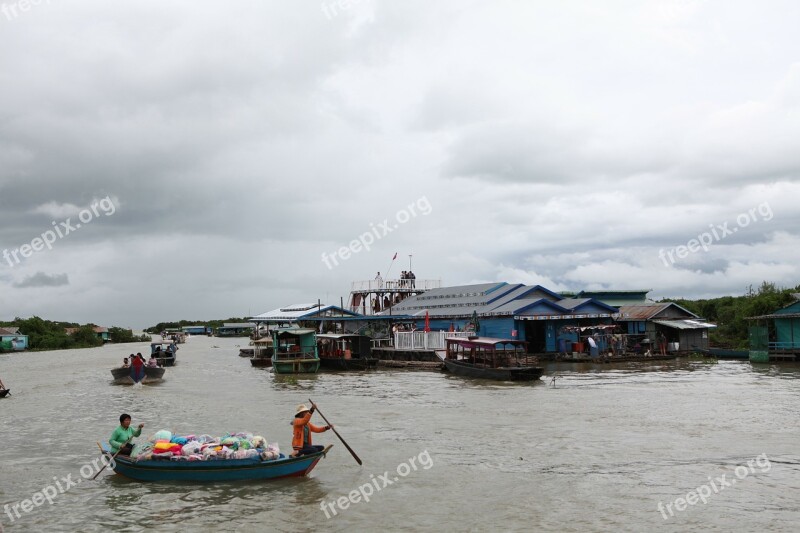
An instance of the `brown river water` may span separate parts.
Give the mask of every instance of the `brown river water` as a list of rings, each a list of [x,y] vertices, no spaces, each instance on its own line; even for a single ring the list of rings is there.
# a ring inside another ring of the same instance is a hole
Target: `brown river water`
[[[110,345],[95,349],[0,355],[0,376],[13,393],[0,402],[0,530],[11,531],[367,531],[691,531],[795,531],[800,525],[800,366],[753,365],[738,361],[703,362],[686,360],[619,365],[550,365],[546,377],[534,384],[479,382],[436,372],[374,371],[367,373],[323,373],[308,377],[275,376],[267,369],[254,369],[235,346],[248,340],[193,337],[178,352],[178,365],[167,370],[163,384],[133,387],[112,385],[109,369],[132,351],[149,352],[148,344]],[[207,484],[134,482],[107,470],[92,482],[98,450],[95,442],[109,437],[123,411],[132,414],[134,424],[145,423],[143,438],[162,428],[181,434],[253,432],[289,451],[294,407],[313,399],[365,463],[359,467],[332,432],[315,436],[315,444],[336,444],[309,477],[289,480]],[[76,484],[48,500],[33,496],[71,475]],[[357,489],[371,484],[373,494],[365,502]],[[18,504],[29,499],[26,513]]]

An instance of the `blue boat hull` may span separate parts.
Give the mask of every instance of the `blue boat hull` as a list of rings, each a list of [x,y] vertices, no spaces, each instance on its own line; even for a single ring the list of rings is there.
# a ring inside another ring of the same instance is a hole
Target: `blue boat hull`
[[[166,460],[155,460],[134,462],[125,457],[117,456],[115,460],[114,471],[119,474],[138,481],[183,481],[206,482],[222,482],[248,480],[267,480],[291,477],[300,477],[308,475],[325,454],[321,452],[296,458],[283,456],[278,460],[263,461],[259,459],[245,460],[174,461]]]

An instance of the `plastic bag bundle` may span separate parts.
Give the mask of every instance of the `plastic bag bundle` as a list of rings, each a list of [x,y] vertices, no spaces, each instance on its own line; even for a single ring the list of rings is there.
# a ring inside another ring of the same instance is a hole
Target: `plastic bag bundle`
[[[152,452],[154,446],[150,443],[137,443],[133,445],[130,455],[133,459],[134,458],[144,454]]]
[[[238,437],[230,436],[230,435],[225,437],[220,441],[223,446],[235,447],[239,448],[238,447],[240,440]]]
[[[168,452],[177,455],[181,454],[181,445],[162,441],[158,441],[153,447],[153,452],[157,454],[162,454]]]
[[[216,458],[217,456],[217,452],[214,448],[210,447],[207,448],[202,451],[202,454],[205,459],[209,459]]]
[[[253,449],[244,450],[240,449],[232,454],[232,459],[252,459],[258,457],[259,455],[257,451]]]
[[[158,430],[155,434],[151,436],[149,440],[154,443],[158,441],[167,440],[165,441],[170,441],[172,437],[172,433],[168,430]]]
[[[256,436],[248,432],[229,433],[220,438],[205,434],[184,436],[176,435],[167,430],[159,430],[149,438],[150,442],[135,445],[131,456],[133,460],[167,459],[176,461],[180,460],[201,461],[220,459],[253,459],[272,460],[280,458],[280,451],[277,443],[269,444],[263,436]]]
[[[181,451],[182,455],[186,455],[187,456],[201,453],[202,449],[202,444],[196,441],[189,441],[182,447]]]

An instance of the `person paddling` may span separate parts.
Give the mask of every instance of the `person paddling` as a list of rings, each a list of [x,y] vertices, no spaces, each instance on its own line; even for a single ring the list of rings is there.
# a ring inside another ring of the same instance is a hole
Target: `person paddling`
[[[316,446],[312,444],[311,432],[320,433],[330,430],[334,427],[330,425],[322,427],[314,425],[310,421],[315,409],[314,405],[310,410],[303,403],[297,407],[295,417],[292,422],[293,428],[293,435],[292,446],[294,450],[292,456],[299,456],[322,452],[325,448],[322,446]]]
[[[123,455],[130,455],[133,447],[130,441],[133,437],[137,437],[141,435],[142,428],[145,427],[143,423],[139,424],[137,429],[130,428],[131,420],[131,416],[124,413],[119,417],[120,425],[113,432],[109,441],[113,453]]]

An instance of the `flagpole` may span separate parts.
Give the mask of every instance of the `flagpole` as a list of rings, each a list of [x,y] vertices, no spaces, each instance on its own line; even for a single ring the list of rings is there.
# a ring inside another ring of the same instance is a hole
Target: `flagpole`
[[[397,253],[395,253],[389,267],[386,272],[386,277],[385,279],[389,280],[389,273],[397,256]]]

